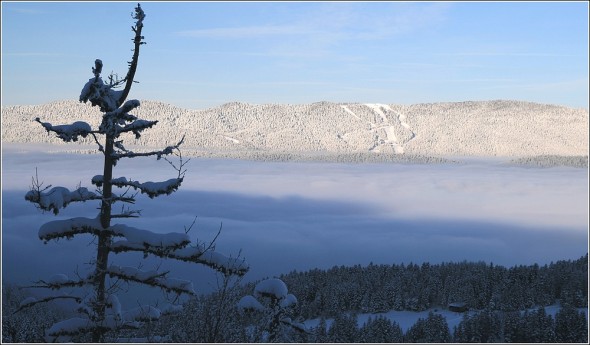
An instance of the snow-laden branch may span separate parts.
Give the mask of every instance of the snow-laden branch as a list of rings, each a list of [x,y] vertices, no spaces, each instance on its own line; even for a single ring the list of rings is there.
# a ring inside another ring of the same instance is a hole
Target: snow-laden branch
[[[195,293],[192,282],[185,280],[171,278],[167,278],[166,276],[168,272],[161,273],[155,270],[145,271],[140,270],[134,267],[124,266],[124,267],[112,265],[108,268],[107,273],[112,277],[116,277],[127,281],[131,281],[153,286],[159,287],[168,292],[173,292],[179,294],[185,294],[194,295]]]
[[[265,307],[254,297],[250,295],[245,295],[247,296],[242,297],[238,303],[237,306],[240,311],[264,311]]]
[[[100,222],[100,218],[93,218],[77,217],[72,219],[51,221],[44,224],[40,227],[38,235],[40,239],[46,242],[52,239],[60,238],[64,237],[71,238],[75,235],[80,234],[90,234],[97,235],[101,232],[104,231]]]
[[[129,329],[133,328],[136,329],[141,327],[141,323],[133,320],[122,320],[118,317],[109,314],[102,322],[98,323],[87,318],[75,317],[55,323],[49,330],[47,330],[45,338],[46,342],[66,341],[70,342],[72,336],[83,334],[99,329],[106,330],[112,330]]]
[[[112,244],[112,249],[116,252],[128,250],[145,251],[152,253],[160,253],[160,256],[178,249],[182,248],[190,243],[189,235],[182,233],[170,233],[160,234],[152,232],[148,230],[139,229],[122,224],[117,224],[113,225],[107,229],[103,229],[99,217],[93,218],[78,217],[73,219],[51,221],[42,225],[39,231],[39,238],[46,242],[52,239],[65,237],[69,238],[82,233],[96,235],[106,231],[112,235],[126,238]]]
[[[205,265],[218,271],[225,274],[234,274],[242,276],[249,270],[249,265],[243,259],[228,257],[205,247],[201,245],[193,246],[189,246],[173,250],[165,246],[155,246],[136,241],[121,240],[114,242],[111,246],[111,250],[115,253],[134,251],[139,251],[145,254],[150,254],[164,258],[172,258],[180,261],[191,262]]]
[[[191,242],[188,235],[174,232],[162,234],[152,232],[148,230],[139,229],[122,224],[115,224],[108,229],[116,236],[126,237],[122,240],[115,242],[111,245],[111,249],[115,252],[124,251],[120,248],[134,248],[131,250],[135,250],[147,252],[155,252],[164,254],[184,247]]]
[[[262,298],[266,297],[274,300],[280,301],[284,299],[288,296],[288,289],[285,283],[281,280],[277,278],[271,278],[262,281],[258,283],[255,287],[254,293],[257,297]]]
[[[147,120],[137,119],[131,123],[126,125],[122,127],[117,126],[115,130],[117,137],[121,133],[129,132],[133,132],[137,140],[141,137],[141,132],[146,129],[152,127],[158,123],[158,121],[151,121]]]
[[[93,106],[99,106],[101,112],[109,112],[118,108],[118,102],[124,92],[120,91],[114,90],[112,86],[104,83],[99,74],[95,73],[95,77],[91,78],[84,86],[81,92],[79,99],[80,102],[85,102],[90,101]],[[95,63],[96,68],[93,68],[93,71],[99,71],[102,69],[102,61],[96,58]],[[100,65],[100,70],[98,68]]]
[[[249,270],[249,266],[245,261],[245,259],[234,258],[226,256],[222,254],[206,248],[202,245],[198,245],[196,246],[188,246],[184,248],[176,250],[170,253],[168,257],[182,261],[200,263],[215,269],[225,274],[231,274],[244,275]]]
[[[56,274],[51,277],[47,280],[40,280],[34,283],[38,285],[27,286],[27,288],[45,288],[55,290],[67,287],[80,287],[87,284],[91,284],[93,282],[92,277],[86,279],[82,279],[74,280],[68,277],[64,274]]]
[[[171,154],[180,147],[184,140],[184,136],[177,144],[164,148],[163,150],[147,152],[142,153],[138,153],[130,151],[118,152],[113,153],[111,156],[115,162],[122,158],[131,158],[143,156],[157,156],[158,161],[163,156],[169,155]]]
[[[61,299],[72,299],[76,301],[77,303],[81,303],[82,299],[79,297],[67,295],[61,295],[59,296],[54,296],[46,297],[39,299],[38,299],[34,297],[29,297],[24,300],[21,302],[19,308],[13,313],[16,313],[26,308],[28,308],[41,303],[45,303],[56,300]]]
[[[66,142],[77,141],[79,136],[85,138],[88,134],[93,133],[91,127],[88,123],[81,121],[77,121],[69,125],[57,125],[55,126],[50,123],[46,122],[41,122],[38,117],[34,120],[41,124],[45,128],[48,133],[52,132],[56,133],[59,138]]]
[[[81,187],[73,191],[71,191],[64,187],[55,187],[46,192],[33,189],[25,194],[25,200],[38,204],[39,208],[46,211],[53,211],[54,214],[58,214],[60,209],[66,207],[69,203],[81,201],[82,202],[90,200],[99,200],[103,198],[101,196],[87,190],[87,188]]]
[[[128,180],[124,177],[120,177],[111,180],[112,185],[119,187],[132,187],[136,190],[139,189],[142,193],[146,194],[151,198],[164,194],[168,195],[177,190],[180,186],[183,180],[183,177],[170,179],[162,182],[152,182],[150,181],[142,183],[135,181]],[[93,184],[99,187],[104,183],[102,175],[97,175],[92,178]]]
[[[107,113],[102,116],[109,118],[113,118],[117,120],[121,124],[120,120],[127,121],[132,121],[138,118],[128,113],[141,105],[140,101],[134,99],[125,102],[124,104],[115,110]]]

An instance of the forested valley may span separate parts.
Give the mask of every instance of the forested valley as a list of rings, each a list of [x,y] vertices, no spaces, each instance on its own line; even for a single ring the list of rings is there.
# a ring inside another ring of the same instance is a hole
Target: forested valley
[[[543,265],[519,265],[508,268],[491,263],[473,262],[375,265],[347,267],[343,266],[284,274],[278,278],[284,282],[297,301],[292,307],[280,309],[281,315],[306,326],[303,330],[290,327],[277,327],[277,341],[286,342],[587,342],[588,321],[583,309],[588,307],[588,254],[576,260],[565,260]],[[221,277],[218,291],[193,298],[186,303],[182,311],[147,324],[144,328],[110,336],[133,341],[202,342],[264,342],[268,320],[276,310],[262,311],[238,307],[242,298],[252,292],[256,282],[243,283],[233,278]],[[14,313],[27,292],[6,284],[3,288],[3,342],[43,342],[43,330],[62,316],[59,310],[46,306],[34,308]],[[396,320],[386,316],[391,310],[412,312],[427,311],[427,317],[420,318],[405,331]],[[442,312],[452,310],[463,318],[456,326],[450,327]],[[544,307],[557,304],[560,308],[553,316]],[[359,314],[372,314],[366,321],[360,322]]]

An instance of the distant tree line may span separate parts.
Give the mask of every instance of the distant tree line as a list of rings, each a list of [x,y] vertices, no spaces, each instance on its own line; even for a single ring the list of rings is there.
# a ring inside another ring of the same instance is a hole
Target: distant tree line
[[[445,308],[452,303],[464,303],[467,308],[477,310],[489,309],[509,312],[550,305],[559,301],[564,305],[571,305],[575,307],[588,307],[588,254],[576,260],[559,261],[541,266],[537,264],[507,267],[481,262],[466,262],[433,264],[425,263],[419,265],[415,264],[369,265],[365,267],[358,265],[350,267],[336,266],[327,270],[316,269],[305,272],[293,272],[279,277],[289,286],[290,291],[299,298],[299,313],[305,318],[324,316],[328,317],[337,315],[344,311],[352,311],[362,313],[377,313],[392,310],[424,311],[433,308]]]

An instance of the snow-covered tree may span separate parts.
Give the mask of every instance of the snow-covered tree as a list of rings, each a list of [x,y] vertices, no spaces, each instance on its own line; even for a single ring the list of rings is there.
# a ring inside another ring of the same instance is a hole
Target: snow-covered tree
[[[89,102],[104,113],[100,126],[93,129],[88,123],[80,121],[64,125],[56,125],[36,119],[49,133],[53,133],[64,142],[74,142],[81,138],[91,136],[104,156],[104,169],[102,174],[92,177],[91,182],[97,187],[95,193],[82,186],[72,191],[64,187],[43,187],[38,178],[34,178],[31,190],[25,195],[25,199],[35,204],[39,209],[57,214],[70,203],[100,200],[100,212],[96,218],[86,218],[80,217],[48,222],[40,227],[39,236],[44,242],[86,234],[94,237],[97,251],[90,272],[71,278],[61,273],[37,282],[34,287],[50,289],[58,292],[48,297],[39,299],[31,298],[21,301],[20,310],[45,302],[64,299],[76,301],[78,316],[56,323],[46,331],[46,341],[70,341],[80,334],[90,334],[93,342],[104,341],[107,332],[140,327],[143,321],[152,321],[169,312],[177,311],[181,306],[168,305],[161,309],[150,305],[141,305],[132,310],[124,311],[115,293],[119,282],[131,282],[157,287],[169,293],[195,295],[191,281],[168,277],[168,271],[146,270],[112,264],[111,255],[129,252],[137,252],[162,258],[206,265],[225,274],[243,275],[249,268],[243,260],[225,256],[215,251],[214,245],[191,240],[187,231],[164,233],[141,229],[122,224],[113,224],[112,220],[119,218],[134,218],[139,216],[139,211],[123,207],[120,213],[113,212],[113,204],[133,204],[139,192],[152,198],[170,194],[178,189],[183,181],[186,170],[179,148],[184,138],[177,143],[160,150],[145,152],[134,152],[124,147],[123,136],[131,134],[138,140],[143,131],[154,126],[158,122],[141,119],[129,113],[141,105],[138,100],[126,100],[134,80],[141,46],[145,44],[142,32],[145,15],[139,3],[133,14],[134,49],[126,76],[122,80],[111,73],[106,82],[101,78],[103,62],[97,58],[92,71],[94,75],[84,86],[80,95],[80,102]],[[177,154],[181,161],[176,165],[165,158],[177,171],[177,176],[162,182],[141,182],[122,177],[113,177],[113,169],[119,160],[138,157],[155,156],[158,160],[172,154]],[[62,288],[78,288],[73,293],[65,292]],[[100,140],[104,136],[104,145]]]
[[[328,341],[334,343],[351,343],[358,342],[359,334],[358,324],[357,319],[357,315],[354,313],[340,313],[336,315],[332,324],[328,331]]]
[[[370,318],[359,330],[359,338],[358,342],[365,343],[399,343],[403,342],[403,331],[397,322],[388,319],[381,315],[374,318]]]
[[[431,311],[426,319],[420,318],[418,320],[412,327],[410,327],[405,335],[405,342],[416,343],[433,343],[431,342],[444,343],[451,342],[451,337],[446,319],[440,314],[436,314]]]
[[[306,327],[302,323],[292,319],[292,313],[293,309],[298,303],[297,298],[292,294],[288,293],[288,289],[285,283],[281,280],[277,278],[270,278],[260,282],[255,286],[254,295],[245,295],[238,303],[238,308],[241,312],[259,314],[262,318],[262,339],[258,339],[264,342],[289,342],[294,341],[292,334],[293,331],[300,333],[307,333]]]
[[[588,343],[588,324],[585,313],[579,311],[570,305],[566,305],[559,311],[558,311],[555,317],[555,326],[556,342],[561,343],[576,343],[574,342],[584,343]]]

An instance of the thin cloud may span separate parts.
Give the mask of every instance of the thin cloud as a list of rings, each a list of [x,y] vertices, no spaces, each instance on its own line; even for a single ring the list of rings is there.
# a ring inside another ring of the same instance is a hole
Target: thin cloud
[[[255,26],[233,27],[220,28],[202,29],[182,31],[175,33],[180,36],[199,38],[237,39],[250,38],[256,38],[269,36],[300,35],[307,35],[317,33],[315,30],[301,26],[295,25],[270,25],[266,26]]]
[[[2,55],[6,57],[63,57],[67,55],[55,53],[33,52],[18,52],[16,53],[3,53]]]
[[[197,38],[230,39],[261,38],[275,36],[283,36],[292,37],[303,36],[317,47],[318,43],[329,47],[343,41],[366,40],[380,40],[390,38],[396,35],[411,32],[433,26],[445,20],[449,4],[435,4],[424,6],[401,6],[397,4],[384,5],[383,10],[374,11],[369,4],[339,4],[327,4],[305,13],[298,18],[292,18],[291,23],[282,25],[257,25],[237,27],[230,27],[208,28],[180,31],[174,33],[179,36]],[[300,47],[309,50],[309,46],[304,45]]]
[[[21,14],[32,15],[42,15],[47,14],[50,12],[39,10],[40,9],[22,8],[9,8],[7,9],[9,12],[13,12]]]
[[[433,55],[442,56],[484,56],[482,57],[491,56],[497,56],[520,57],[579,57],[582,55],[572,54],[564,54],[548,53],[538,52],[540,53],[532,52],[479,52],[461,52],[457,53],[439,53]]]

